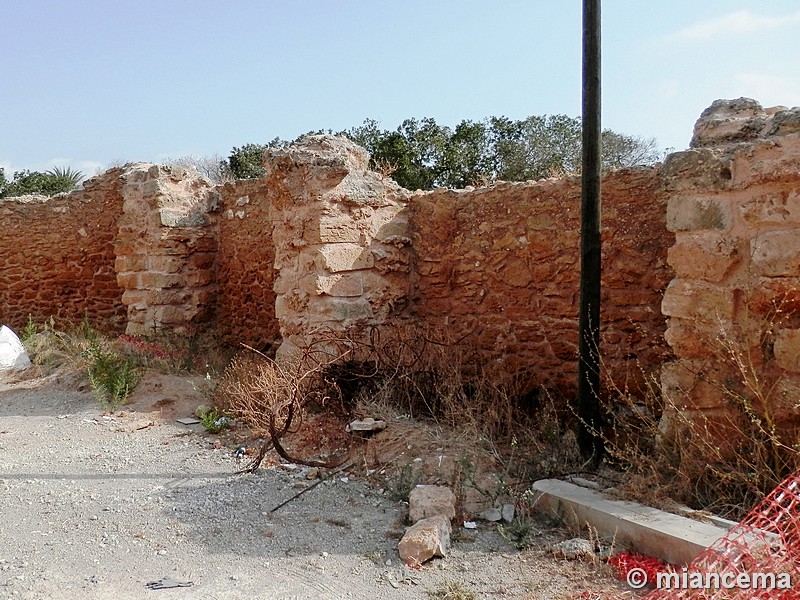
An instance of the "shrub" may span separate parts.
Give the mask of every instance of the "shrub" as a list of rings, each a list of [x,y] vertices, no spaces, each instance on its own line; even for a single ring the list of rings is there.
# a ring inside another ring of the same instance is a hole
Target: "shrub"
[[[105,409],[115,412],[122,406],[141,378],[141,374],[138,369],[134,359],[103,347],[98,341],[93,340],[86,351],[86,356],[89,360],[88,373],[89,381],[96,398]]]

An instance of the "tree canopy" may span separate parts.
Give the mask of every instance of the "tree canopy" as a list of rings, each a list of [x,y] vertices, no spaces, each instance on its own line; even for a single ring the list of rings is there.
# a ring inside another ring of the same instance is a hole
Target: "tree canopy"
[[[73,191],[78,188],[84,177],[82,173],[70,168],[55,167],[54,169],[43,172],[25,170],[15,172],[11,181],[7,180],[4,169],[0,168],[0,197],[11,197],[35,194],[50,196],[60,193]]]
[[[479,121],[464,120],[454,128],[440,125],[432,118],[407,119],[395,130],[382,130],[377,121],[368,118],[359,126],[337,133],[347,137],[367,149],[371,157],[371,168],[389,175],[402,186],[409,189],[432,189],[438,187],[460,188],[499,181],[524,181],[580,172],[581,152],[581,119],[562,115],[533,116],[517,121],[502,117],[492,117]],[[662,156],[654,139],[623,135],[607,129],[602,134],[603,170],[656,163]],[[248,144],[232,150],[227,165],[235,178],[251,178],[263,175],[262,156],[266,148],[285,147],[289,142],[276,138],[266,144]],[[297,137],[302,138],[316,132],[310,132]]]

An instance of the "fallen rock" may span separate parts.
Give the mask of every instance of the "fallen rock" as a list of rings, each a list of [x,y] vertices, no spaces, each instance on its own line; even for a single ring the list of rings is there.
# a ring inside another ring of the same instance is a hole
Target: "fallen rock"
[[[451,524],[449,519],[443,515],[438,515],[422,519],[410,527],[398,544],[398,549],[401,559],[408,565],[416,565],[424,563],[435,556],[444,557],[450,546]]]
[[[513,521],[515,514],[515,505],[510,503],[506,503],[501,508],[501,514],[502,518],[505,522],[510,523]]]
[[[355,420],[346,426],[346,432],[372,432],[381,431],[385,429],[387,425],[385,421],[381,420],[376,420],[370,417],[362,420]]]
[[[28,368],[31,363],[27,353],[23,345],[15,333],[4,324],[0,329],[0,372],[8,371],[23,370]]]
[[[594,544],[588,540],[580,538],[573,538],[561,542],[552,546],[552,552],[556,557],[570,560],[574,560],[580,558],[591,558],[595,555],[594,548]]]
[[[491,522],[496,522],[502,520],[502,513],[500,508],[496,507],[492,507],[481,512],[478,518]]]
[[[452,491],[446,486],[422,485],[418,485],[409,493],[409,518],[411,523],[415,523],[419,520],[437,515],[442,515],[449,520],[455,519],[455,497]]]

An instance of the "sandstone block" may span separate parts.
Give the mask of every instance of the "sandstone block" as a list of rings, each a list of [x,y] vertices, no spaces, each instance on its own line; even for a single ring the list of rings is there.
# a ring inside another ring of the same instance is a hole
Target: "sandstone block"
[[[208,269],[213,268],[215,260],[215,254],[210,252],[195,252],[189,257],[187,265],[189,269]]]
[[[723,236],[709,232],[679,234],[675,245],[668,250],[668,264],[672,266],[679,278],[697,279],[715,283],[722,281],[740,261],[741,257],[738,246],[738,240],[731,236]]]
[[[302,290],[311,295],[326,295],[340,297],[358,297],[363,295],[365,289],[363,275],[359,272],[346,272],[328,275],[313,274],[303,277],[300,283]]]
[[[321,270],[327,270],[333,273],[339,272],[372,268],[374,265],[374,255],[367,249],[357,244],[345,243],[338,244],[330,244],[320,248],[316,263],[316,267]]]
[[[398,544],[398,550],[401,558],[406,564],[413,565],[421,564],[436,556],[442,557],[446,555],[450,545],[451,525],[450,520],[441,514],[420,520],[409,528]]]
[[[400,237],[410,237],[408,217],[405,211],[395,215],[390,219],[384,222],[380,222],[378,226],[374,228],[374,237],[379,241],[384,241],[388,239]]]
[[[409,519],[413,523],[425,518],[437,515],[443,515],[450,521],[455,518],[455,497],[452,491],[447,486],[425,485],[418,485],[409,493]]]
[[[675,278],[667,287],[662,302],[662,312],[665,316],[676,317],[691,320],[695,319],[707,323],[728,322],[732,320],[735,308],[734,295],[731,289],[702,282],[689,281]]]
[[[193,271],[186,274],[185,279],[186,285],[194,287],[209,285],[215,281],[215,275],[213,270],[209,269],[203,269],[201,270]]]
[[[115,260],[114,268],[116,272],[135,271],[139,271],[146,270],[147,266],[147,256],[143,254],[135,254],[133,255],[117,256]]]
[[[139,274],[139,286],[143,289],[159,289],[170,288],[179,286],[184,282],[184,278],[179,274],[170,274],[155,272],[145,272]]]
[[[719,334],[719,323],[700,323],[694,320],[673,317],[668,320],[668,326],[664,333],[665,340],[677,356],[684,358],[703,358],[708,356],[710,341],[716,339]]]
[[[726,157],[717,151],[707,148],[702,148],[673,153],[666,158],[662,170],[663,177],[668,189],[673,191],[690,190],[701,190],[705,191],[726,189],[731,186],[733,177],[730,159]]]
[[[168,227],[200,227],[206,224],[207,220],[204,214],[198,211],[177,210],[168,208],[163,208],[159,210],[160,221],[163,226]]]
[[[373,312],[370,304],[365,298],[344,298],[321,296],[313,296],[308,299],[306,315],[310,323],[320,323],[332,321],[338,322],[353,321],[373,318]]]
[[[169,305],[167,306],[159,306],[154,311],[154,318],[156,323],[160,325],[172,325],[185,323],[190,320],[190,315],[188,315],[184,306],[177,306]]]
[[[185,257],[170,255],[149,255],[146,260],[147,265],[145,269],[163,273],[177,273],[184,267],[185,261]]]
[[[117,274],[116,279],[118,284],[121,288],[129,290],[141,289],[139,275],[141,274],[137,272],[122,272]]]
[[[800,330],[796,329],[781,329],[776,332],[776,336],[774,344],[774,353],[777,365],[782,369],[796,373],[800,371]]]
[[[774,276],[785,277],[800,276],[800,236],[795,228],[785,230],[774,230],[761,232],[751,240],[750,247],[753,265],[760,274],[767,276]]]
[[[140,309],[145,309],[148,305],[149,294],[146,290],[129,289],[123,292],[121,300],[124,305]]]
[[[700,230],[728,230],[731,225],[731,213],[729,205],[719,198],[711,197],[674,195],[669,200],[667,206],[667,229],[674,232]]]
[[[324,243],[358,243],[361,239],[361,233],[359,229],[358,224],[353,218],[347,215],[338,215],[336,216],[321,216],[317,224],[312,223],[306,230],[308,233],[306,241],[313,243],[319,242]],[[313,230],[318,227],[318,231]]]
[[[726,406],[730,400],[729,392],[734,392],[735,382],[729,377],[722,376],[720,372],[714,370],[707,372],[703,372],[703,360],[679,360],[664,364],[661,371],[661,388],[664,400],[667,406],[682,410],[686,409],[697,410],[718,409]]]
[[[741,209],[742,215],[747,222],[755,224],[764,223],[800,223],[800,188],[793,186],[786,188],[778,189],[758,194],[743,202]]]
[[[694,127],[694,133],[690,144],[693,148],[746,141],[758,137],[767,122],[767,115],[763,108],[757,101],[747,98],[717,100],[702,112]]]
[[[154,178],[143,183],[140,186],[141,193],[143,197],[151,197],[157,195],[161,191],[160,184],[159,180]],[[156,175],[152,177],[158,177],[157,173]]]

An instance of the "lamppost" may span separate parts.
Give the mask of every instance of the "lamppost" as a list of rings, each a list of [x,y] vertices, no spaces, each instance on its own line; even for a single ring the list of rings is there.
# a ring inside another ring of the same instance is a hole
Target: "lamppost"
[[[600,213],[601,185],[600,177],[601,163],[601,59],[601,38],[600,0],[583,0],[582,105],[582,156],[581,239],[580,245],[581,261],[579,321],[579,357],[576,408],[578,419],[577,439],[582,456],[595,468],[599,465],[603,452],[603,443],[600,435],[601,419],[599,394],[600,390],[600,357],[599,353],[600,335],[601,257]]]

